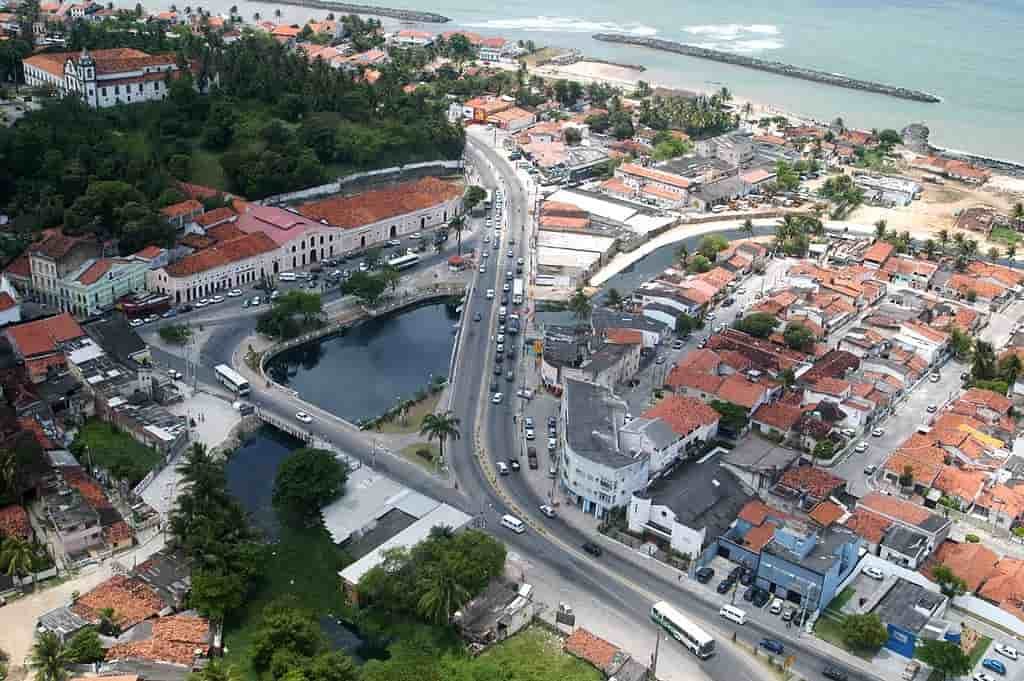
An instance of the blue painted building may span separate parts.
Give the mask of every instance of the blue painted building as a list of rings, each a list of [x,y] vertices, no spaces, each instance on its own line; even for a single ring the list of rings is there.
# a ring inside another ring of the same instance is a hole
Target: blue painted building
[[[944,595],[927,589],[918,584],[899,578],[892,585],[871,611],[877,615],[886,627],[889,635],[885,647],[902,656],[912,659],[919,640],[924,637],[952,640],[960,634],[946,622],[939,619],[944,613],[949,601]]]
[[[844,528],[827,528],[817,533],[805,533],[789,528],[780,528],[775,530],[773,539],[762,549],[755,584],[786,600],[802,605],[807,598],[806,608],[811,611],[823,608],[835,597],[839,584],[855,569],[862,540],[853,532]]]

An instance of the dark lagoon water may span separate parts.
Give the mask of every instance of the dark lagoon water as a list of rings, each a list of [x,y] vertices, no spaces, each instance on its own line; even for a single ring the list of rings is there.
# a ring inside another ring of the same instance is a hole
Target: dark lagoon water
[[[453,326],[459,318],[443,304],[430,304],[383,318],[368,321],[340,334],[289,350],[274,358],[266,367],[275,380],[297,391],[303,399],[351,422],[379,416],[402,399],[410,398],[418,391],[427,387],[432,378],[447,375],[455,338]]]
[[[250,515],[254,524],[271,540],[278,538],[280,526],[272,502],[273,485],[278,466],[291,451],[303,445],[300,441],[272,427],[267,426],[260,429],[237,450],[228,461],[225,468],[229,491]]]

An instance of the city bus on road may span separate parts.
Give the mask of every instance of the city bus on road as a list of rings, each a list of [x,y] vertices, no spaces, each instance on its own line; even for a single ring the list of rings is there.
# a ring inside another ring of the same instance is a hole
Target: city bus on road
[[[715,640],[702,629],[666,602],[662,601],[654,604],[651,609],[650,618],[661,626],[700,659],[707,659],[715,653]]]
[[[420,255],[413,253],[407,253],[407,254],[388,260],[387,265],[398,270],[403,270],[413,267],[420,262]]]
[[[225,364],[220,364],[215,366],[214,371],[219,381],[230,390],[239,396],[244,396],[249,394],[250,390],[249,382],[242,376]]]

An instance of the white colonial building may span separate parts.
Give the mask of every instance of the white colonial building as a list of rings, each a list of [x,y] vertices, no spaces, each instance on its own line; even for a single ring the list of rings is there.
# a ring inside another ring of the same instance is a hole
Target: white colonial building
[[[76,95],[93,108],[103,108],[116,105],[163,99],[167,96],[169,81],[177,76],[178,68],[173,53],[152,55],[132,48],[115,48],[104,50],[37,54],[23,60],[26,84],[35,87],[53,87],[60,96]]]

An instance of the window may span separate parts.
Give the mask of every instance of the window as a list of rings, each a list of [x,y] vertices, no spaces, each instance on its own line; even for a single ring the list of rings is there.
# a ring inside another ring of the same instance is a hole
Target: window
[[[115,95],[119,95],[120,93],[120,87],[119,85],[115,85],[114,92]]]
[[[102,87],[101,89],[101,93],[103,97],[107,97],[108,93],[107,92],[107,87]]]

